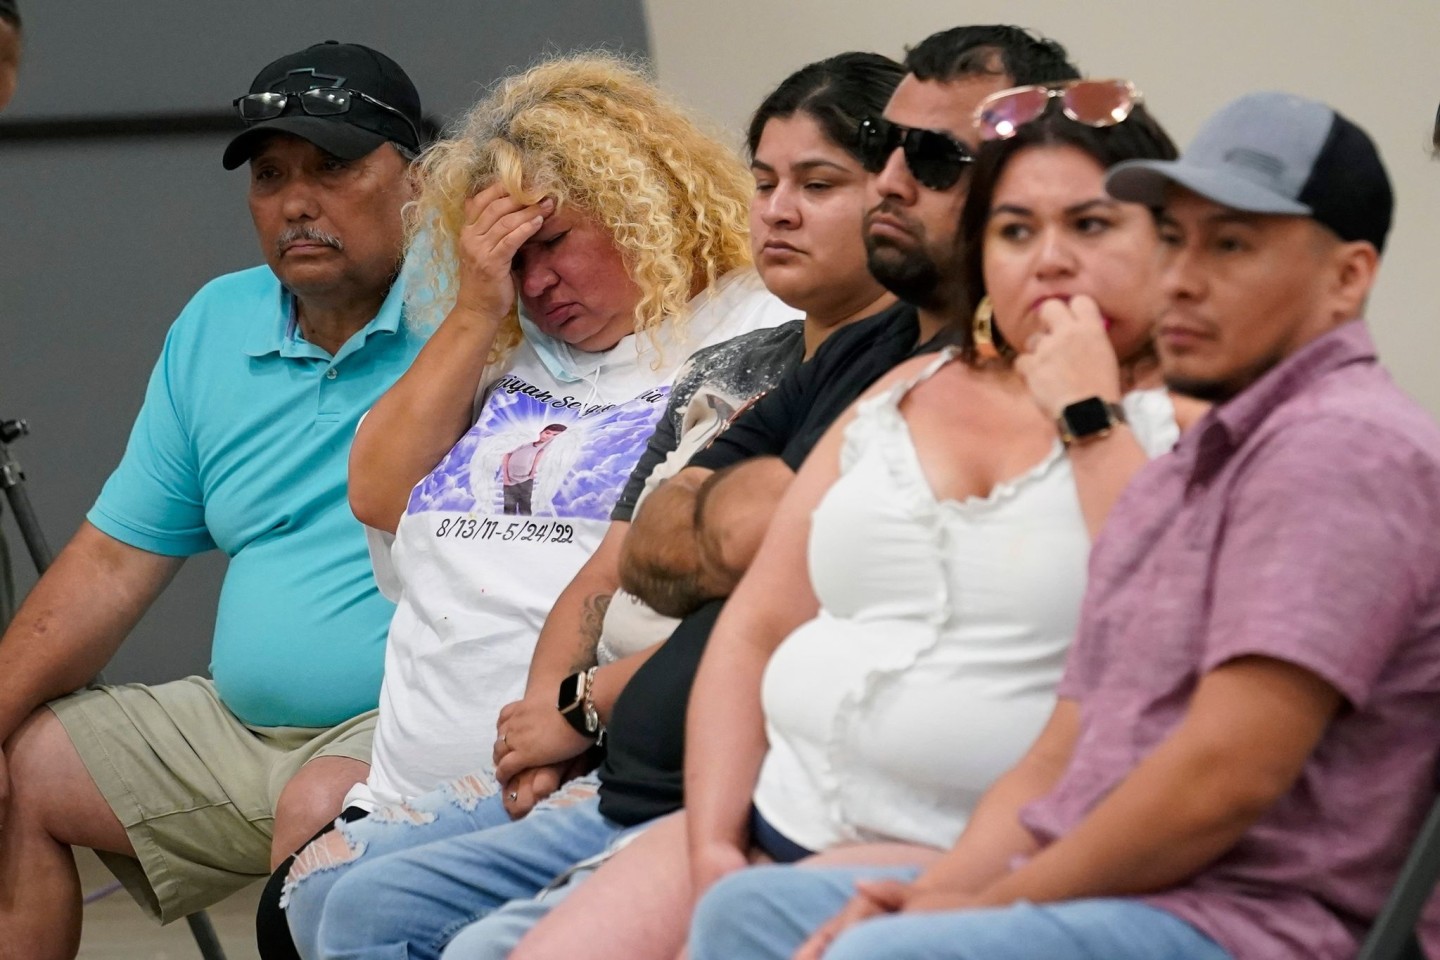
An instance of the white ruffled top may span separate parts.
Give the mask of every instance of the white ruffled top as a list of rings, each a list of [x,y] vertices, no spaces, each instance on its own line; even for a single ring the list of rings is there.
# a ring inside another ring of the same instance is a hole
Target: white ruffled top
[[[982,497],[938,501],[925,478],[899,403],[908,391],[955,357],[949,350],[915,378],[862,402],[845,435],[840,458],[841,475],[814,511],[808,561],[821,612],[782,642],[765,670],[762,696],[769,746],[753,799],[760,813],[787,838],[816,852],[843,843],[895,840],[946,848],[955,840],[982,793],[1023,754],[1048,718],[1081,606],[1090,544],[1069,462],[1059,440],[1040,464]],[[1169,450],[1180,436],[1168,395],[1157,390],[1132,392],[1123,402],[1132,429],[1151,457]]]

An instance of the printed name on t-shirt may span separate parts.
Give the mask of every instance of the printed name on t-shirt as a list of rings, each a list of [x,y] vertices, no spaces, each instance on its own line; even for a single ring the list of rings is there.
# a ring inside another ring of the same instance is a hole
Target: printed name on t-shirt
[[[508,395],[520,395],[529,397],[554,409],[579,410],[582,418],[606,412],[615,408],[615,403],[587,404],[571,395],[556,397],[548,391],[515,375],[507,375],[495,383],[493,391],[502,392]],[[658,388],[641,394],[635,399],[654,404],[665,400],[668,395],[668,388]]]

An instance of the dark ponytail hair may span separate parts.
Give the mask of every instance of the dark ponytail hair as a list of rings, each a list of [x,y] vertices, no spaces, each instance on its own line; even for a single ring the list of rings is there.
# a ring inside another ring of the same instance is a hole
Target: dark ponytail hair
[[[847,52],[808,65],[793,73],[762,101],[748,128],[747,147],[752,160],[768,120],[783,119],[802,113],[814,119],[829,140],[858,159],[858,131],[861,120],[881,113],[904,74],[901,64],[880,54],[861,52]]]

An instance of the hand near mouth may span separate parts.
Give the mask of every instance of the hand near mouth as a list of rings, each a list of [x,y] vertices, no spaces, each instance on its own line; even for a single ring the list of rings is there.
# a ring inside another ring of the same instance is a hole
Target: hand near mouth
[[[1054,420],[1070,404],[1095,396],[1117,403],[1121,396],[1119,367],[1113,347],[1107,335],[1107,321],[1094,300],[1086,295],[1076,295],[1066,300],[1059,297],[1047,298],[1034,310],[1039,329],[1029,337],[1014,365],[1042,412]]]

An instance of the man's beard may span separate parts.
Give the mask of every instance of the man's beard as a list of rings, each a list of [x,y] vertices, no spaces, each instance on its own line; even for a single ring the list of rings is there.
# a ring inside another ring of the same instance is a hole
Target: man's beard
[[[1211,381],[1167,376],[1163,378],[1166,388],[1176,394],[1209,403],[1218,405],[1227,401],[1242,389],[1230,381]]]
[[[1164,374],[1163,378],[1166,388],[1177,394],[1217,405],[1225,403],[1247,389],[1283,360],[1282,355],[1265,356],[1253,364],[1225,379],[1211,380]]]
[[[925,309],[937,309],[941,306],[939,294],[942,278],[939,266],[921,249],[901,249],[866,235],[865,240],[868,270],[880,284],[906,302]]]

